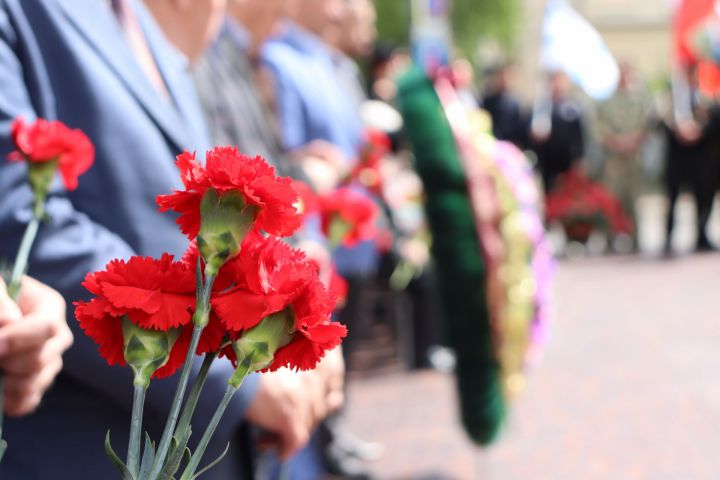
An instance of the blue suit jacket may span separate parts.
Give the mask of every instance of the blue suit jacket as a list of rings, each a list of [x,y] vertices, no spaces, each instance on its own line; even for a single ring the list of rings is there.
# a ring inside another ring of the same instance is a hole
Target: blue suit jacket
[[[173,100],[167,101],[157,94],[134,58],[110,9],[104,0],[0,0],[0,257],[14,258],[24,226],[29,219],[32,194],[26,184],[26,165],[5,162],[6,154],[13,148],[9,138],[9,124],[17,115],[58,119],[85,132],[96,146],[96,161],[75,192],[64,192],[57,186],[48,202],[49,221],[41,226],[28,273],[59,290],[69,302],[88,296],[80,284],[87,272],[102,269],[111,258],[126,258],[134,254],[159,256],[164,250],[180,256],[188,244],[170,215],[157,213],[155,195],[169,192],[181,184],[173,159],[183,148],[206,148],[206,132],[194,92],[178,56],[141,5],[134,3],[141,24]],[[132,388],[130,370],[106,365],[97,352],[97,347],[77,327],[70,307],[68,319],[75,332],[76,341],[65,357],[65,368],[35,414],[6,422],[5,436],[10,446],[0,466],[1,479],[106,479],[119,477],[102,450],[105,431],[112,428],[113,444],[120,455],[124,457],[128,434]],[[197,412],[194,437],[197,441],[223,393],[232,368],[225,362],[216,362]],[[152,382],[145,408],[147,427],[157,440],[174,390],[174,379]],[[254,393],[257,377],[250,377],[223,420],[211,450],[220,450],[238,428],[245,407]],[[240,478],[232,454],[206,478]]]

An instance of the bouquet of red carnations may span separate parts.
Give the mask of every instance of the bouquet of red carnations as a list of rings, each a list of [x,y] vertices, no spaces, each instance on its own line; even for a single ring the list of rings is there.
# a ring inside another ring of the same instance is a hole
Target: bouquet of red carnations
[[[553,191],[547,194],[546,201],[546,221],[551,222],[560,222],[571,240],[586,241],[593,229],[599,229],[615,235],[620,234],[631,234],[634,228],[632,220],[628,217],[619,201],[606,189],[601,185],[592,181],[578,171],[572,170],[558,178],[558,185]]]
[[[242,155],[235,147],[217,147],[207,153],[204,167],[192,154],[185,152],[176,159],[186,189],[156,199],[161,211],[171,210],[180,213],[177,222],[191,242],[181,261],[166,253],[159,258],[139,257],[111,261],[103,271],[88,274],[83,285],[95,296],[89,302],[76,302],[76,316],[84,332],[100,345],[100,353],[110,365],[129,365],[134,374],[134,399],[127,461],[123,462],[112,450],[108,433],[105,450],[127,480],[194,479],[208,468],[198,471],[201,458],[231,398],[249,373],[286,367],[305,370],[314,368],[326,351],[337,346],[346,334],[345,326],[329,321],[335,302],[318,277],[318,268],[301,253],[278,238],[292,234],[300,226],[300,216],[296,208],[297,194],[288,178],[276,177],[274,170],[261,158]],[[191,419],[211,363],[224,356],[236,366],[224,396],[193,453],[187,447],[191,433]],[[157,445],[149,438],[142,439],[143,399],[152,379],[170,376],[180,370],[180,378],[162,437]],[[203,365],[186,398],[191,366],[197,354],[203,356]]]

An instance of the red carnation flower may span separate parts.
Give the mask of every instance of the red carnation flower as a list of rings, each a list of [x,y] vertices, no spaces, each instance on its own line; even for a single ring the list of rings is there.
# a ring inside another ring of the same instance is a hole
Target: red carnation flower
[[[317,196],[309,185],[299,180],[294,180],[293,183],[294,188],[298,194],[298,204],[297,209],[300,215],[304,218],[310,214],[316,213],[319,208],[319,201]]]
[[[346,304],[349,288],[347,280],[340,275],[334,265],[330,264],[330,275],[328,281],[327,288],[329,292],[336,300],[335,308],[336,310],[341,308]],[[317,260],[313,259],[308,260],[321,272],[321,267]]]
[[[350,175],[350,179],[358,182],[376,194],[382,196],[383,190],[383,185],[382,162],[385,157],[391,151],[391,142],[389,137],[384,132],[372,129],[368,129],[365,133],[365,144],[360,156],[360,160]]]
[[[144,257],[132,257],[129,261],[115,260],[108,263],[105,270],[88,274],[82,285],[96,296],[87,302],[76,302],[75,314],[82,330],[100,346],[100,354],[111,365],[125,365],[123,346],[122,318],[126,317],[134,324],[145,330],[164,331],[183,327],[183,331],[170,353],[170,361],[154,374],[158,377],[169,376],[177,370],[185,358],[189,343],[182,340],[192,329],[191,315],[195,307],[195,278],[194,271],[181,262],[174,262],[171,255],[165,254],[159,259]],[[211,328],[207,327],[201,338],[199,350],[204,353],[220,347],[217,331],[218,321]]]
[[[325,351],[338,345],[347,332],[344,326],[328,322],[335,305],[335,300],[324,287],[318,276],[317,267],[306,260],[304,254],[276,238],[258,240],[254,245],[243,244],[243,255],[228,263],[223,269],[234,277],[235,287],[217,296],[212,302],[213,308],[228,330],[235,332],[235,338],[240,338],[241,332],[257,326],[265,317],[289,308],[293,315],[295,331],[291,341],[276,352],[273,362],[265,369],[272,371],[284,366],[303,370],[312,369],[323,356]],[[235,354],[232,348],[226,348],[222,353],[235,362]]]
[[[33,164],[57,161],[59,169],[65,185],[68,190],[75,190],[78,185],[78,177],[89,169],[94,160],[94,147],[88,138],[82,131],[69,128],[61,122],[57,121],[49,122],[43,119],[37,119],[33,124],[26,124],[22,118],[17,118],[13,123],[11,129],[11,136],[16,148],[7,158],[12,161],[18,161],[25,160]]]
[[[362,241],[372,239],[376,232],[375,220],[378,214],[378,209],[375,203],[365,195],[350,188],[341,188],[330,194],[320,198],[319,202],[322,218],[322,225],[324,233],[333,243],[348,246],[352,246]]]
[[[236,147],[216,147],[207,152],[205,167],[196,160],[194,153],[185,152],[178,156],[176,164],[180,170],[185,190],[158,196],[157,201],[161,211],[172,210],[181,214],[177,221],[183,232],[192,240],[199,234],[201,223],[200,207],[204,194],[212,188],[220,198],[229,193],[238,193],[247,205],[257,207],[257,213],[254,223],[255,228],[279,236],[291,235],[300,226],[300,217],[294,206],[297,196],[289,178],[275,176],[275,170],[260,156],[252,157],[241,154]]]

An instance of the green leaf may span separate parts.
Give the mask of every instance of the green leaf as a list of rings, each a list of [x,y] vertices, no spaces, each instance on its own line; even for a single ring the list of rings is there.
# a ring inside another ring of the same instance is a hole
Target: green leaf
[[[229,449],[230,443],[228,442],[223,452],[212,462],[199,471],[199,472],[192,477],[192,480],[194,480],[204,473],[208,471],[220,462],[227,454]]]
[[[110,441],[110,430],[108,430],[106,435],[105,442],[105,451],[110,460],[114,463],[122,475],[122,480],[135,480],[123,461],[119,458],[112,448]]]
[[[174,436],[171,441],[171,445],[166,462],[157,479],[158,480],[171,480],[179,469],[181,465],[183,458],[191,433],[191,427],[188,427],[179,441]]]
[[[154,460],[155,454],[155,445],[146,431],[145,436],[145,444],[142,457],[140,470],[139,475],[139,480],[148,480],[147,477],[149,474]]]

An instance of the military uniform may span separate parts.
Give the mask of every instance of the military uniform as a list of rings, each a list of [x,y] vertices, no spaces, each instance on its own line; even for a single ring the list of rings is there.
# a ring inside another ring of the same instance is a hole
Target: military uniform
[[[599,105],[598,112],[598,125],[599,137],[604,149],[604,161],[602,181],[620,201],[625,211],[633,220],[636,226],[635,201],[639,194],[642,182],[641,160],[640,156],[652,111],[650,100],[642,88],[635,88],[628,90],[619,90],[610,98]]]

